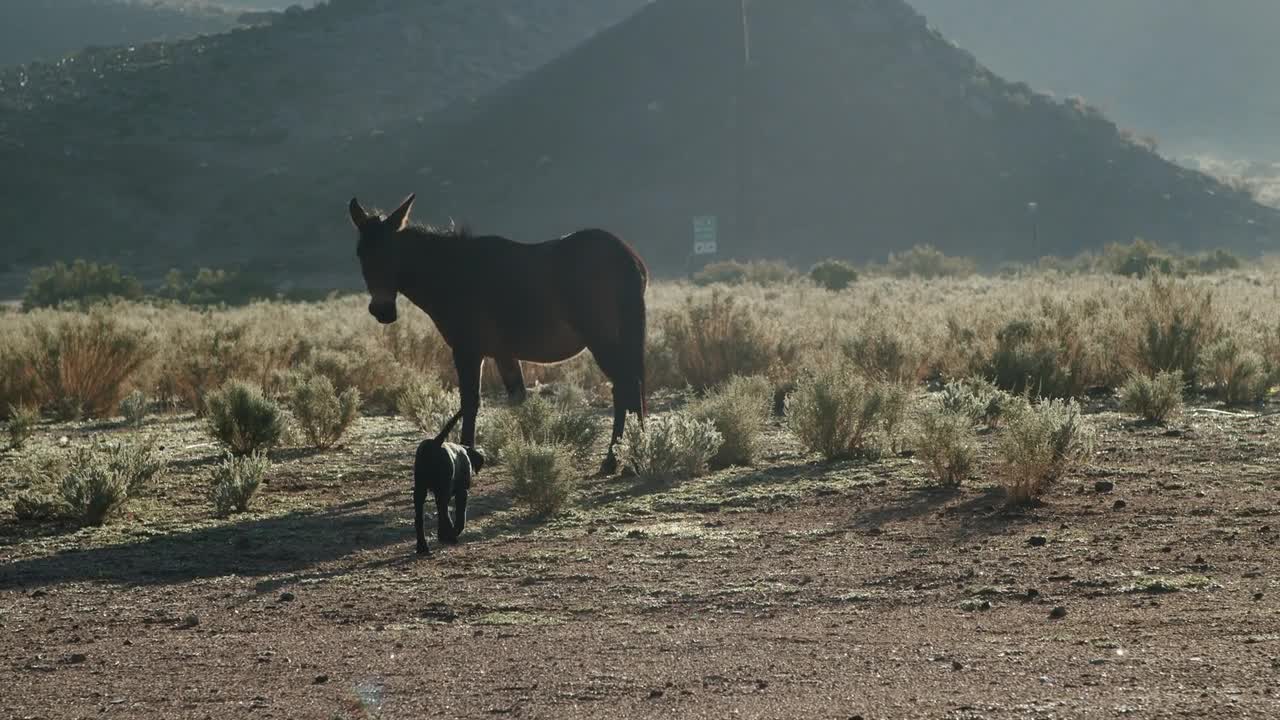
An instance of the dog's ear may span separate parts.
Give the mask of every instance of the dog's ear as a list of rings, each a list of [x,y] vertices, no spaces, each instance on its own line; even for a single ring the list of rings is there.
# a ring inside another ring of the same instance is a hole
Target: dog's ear
[[[486,461],[486,455],[483,449],[475,447],[467,447],[466,451],[474,472],[478,473],[483,467]]]

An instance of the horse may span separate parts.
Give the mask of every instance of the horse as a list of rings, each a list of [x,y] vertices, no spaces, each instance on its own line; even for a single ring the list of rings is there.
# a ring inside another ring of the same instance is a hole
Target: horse
[[[357,255],[370,299],[368,311],[382,325],[397,321],[397,297],[402,295],[427,314],[453,353],[463,416],[461,444],[474,447],[483,361],[492,359],[512,403],[523,402],[526,390],[521,362],[549,364],[567,361],[587,349],[611,383],[614,417],[611,441],[599,473],[609,476],[618,470],[614,447],[622,437],[628,411],[636,414],[642,426],[647,413],[645,386],[646,292],[650,276],[646,264],[628,243],[608,231],[590,227],[544,242],[520,243],[498,235],[474,235],[464,227],[437,228],[409,223],[414,193],[389,215],[366,211],[354,196],[349,205],[350,218],[358,232]]]

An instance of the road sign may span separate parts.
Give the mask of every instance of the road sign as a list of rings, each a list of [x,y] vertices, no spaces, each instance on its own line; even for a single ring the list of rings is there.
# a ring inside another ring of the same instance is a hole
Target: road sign
[[[714,254],[718,252],[717,233],[717,216],[694,216],[693,221],[693,254],[698,255],[705,255]]]

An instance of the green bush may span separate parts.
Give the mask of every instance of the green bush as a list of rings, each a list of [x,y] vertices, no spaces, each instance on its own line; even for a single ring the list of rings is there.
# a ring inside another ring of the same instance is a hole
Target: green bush
[[[928,369],[928,362],[924,348],[915,337],[899,331],[890,329],[878,323],[870,327],[864,328],[843,342],[841,348],[844,355],[864,376],[901,383],[917,383],[924,377]]]
[[[34,491],[22,491],[15,497],[13,507],[14,514],[19,523],[31,525],[46,523],[62,519],[69,514],[70,508],[62,498],[44,492]]]
[[[733,297],[714,290],[708,301],[699,301],[689,298],[682,309],[668,312],[661,316],[662,342],[673,360],[677,374],[689,385],[698,390],[707,389],[736,375],[754,375],[763,373],[779,362],[788,359],[790,352],[782,340],[762,323],[758,314],[735,302]]]
[[[128,499],[129,479],[121,472],[112,468],[106,459],[97,453],[86,452],[79,455],[59,484],[60,493],[74,518],[81,524],[92,526],[101,525],[124,506]]]
[[[1137,415],[1150,422],[1164,423],[1180,414],[1183,409],[1183,382],[1181,372],[1174,370],[1159,373],[1153,376],[1136,373],[1131,376],[1120,389],[1121,406],[1126,411]]]
[[[927,409],[920,419],[917,441],[918,455],[930,475],[944,485],[957,486],[972,473],[977,461],[977,437],[970,414],[951,411],[943,407]]]
[[[553,515],[561,510],[571,495],[573,489],[572,480],[572,465],[570,453],[560,446],[548,444],[520,442],[508,449],[507,461],[512,477],[512,494],[517,501],[527,505],[537,514],[543,516]]]
[[[810,280],[817,286],[833,291],[839,291],[847,288],[858,279],[859,275],[852,265],[840,260],[828,259],[815,264],[811,269],[809,273]]]
[[[1259,353],[1243,348],[1233,337],[1224,337],[1207,347],[1201,352],[1197,367],[1200,379],[1207,386],[1214,388],[1219,398],[1229,405],[1239,405],[1259,403],[1265,400],[1275,379],[1274,374],[1270,372],[1263,358]]]
[[[1014,394],[1030,394],[1037,397],[1067,398],[1081,395],[1087,387],[1089,379],[1085,354],[1086,342],[1078,327],[1078,312],[1074,309],[1047,303],[1041,308],[1041,315],[1028,319],[1011,321],[997,332],[995,348],[983,371],[1000,388]]]
[[[1154,274],[1167,275],[1174,274],[1178,267],[1178,263],[1175,257],[1155,244],[1137,237],[1133,242],[1127,244],[1113,243],[1105,248],[1102,259],[1103,267],[1109,272],[1121,275],[1143,278]]]
[[[399,413],[409,419],[425,434],[433,437],[439,433],[445,424],[458,410],[458,396],[436,381],[420,379],[408,383],[398,395],[396,401],[396,408]],[[455,427],[453,437],[460,431],[460,425]]]
[[[693,406],[690,413],[694,419],[701,421],[711,421],[724,440],[710,462],[712,468],[721,468],[733,465],[753,465],[757,457],[761,433],[771,414],[773,402],[773,389],[768,380],[760,376],[747,377],[734,377]]]
[[[1129,314],[1135,318],[1137,332],[1134,363],[1140,369],[1149,374],[1176,370],[1182,373],[1182,377],[1194,386],[1198,386],[1198,362],[1204,349],[1221,337],[1222,331],[1210,290],[1183,283],[1152,277]]]
[[[315,447],[323,449],[331,447],[340,441],[359,414],[360,392],[353,386],[338,394],[335,390],[333,384],[326,376],[316,374],[299,379],[294,384],[290,397],[290,404],[293,415],[308,441]]]
[[[647,418],[643,426],[639,422],[628,424],[618,449],[625,466],[630,468],[642,481],[668,484],[704,474],[724,439],[711,420],[698,420],[686,413],[674,412]]]
[[[527,444],[557,446],[570,453],[574,459],[582,460],[592,453],[602,433],[602,427],[597,417],[585,406],[570,402],[568,397],[554,403],[538,393],[526,397],[522,403],[501,410],[486,420],[482,429],[483,445],[496,462],[505,462],[504,455],[508,449]]]
[[[275,298],[277,294],[271,284],[236,272],[219,269],[200,268],[189,280],[177,269],[170,270],[156,295],[185,304],[198,306],[246,304],[255,300]]]
[[[149,400],[141,390],[136,389],[121,400],[119,406],[120,413],[128,424],[136,428],[142,426],[147,415]]]
[[[36,408],[28,406],[10,406],[9,419],[6,424],[6,433],[8,437],[9,447],[14,450],[21,449],[25,443],[34,434],[34,429],[40,418],[39,412]]]
[[[942,407],[945,411],[966,416],[974,423],[981,423],[990,428],[998,427],[1002,417],[1014,401],[1014,397],[1000,389],[988,380],[977,376],[966,379],[948,382],[943,388],[940,398]]]
[[[284,413],[274,401],[264,396],[258,385],[238,380],[229,380],[219,389],[208,394],[204,403],[207,409],[207,426],[210,434],[237,455],[245,455],[272,447],[279,443],[284,434],[285,422]]]
[[[207,494],[217,516],[224,517],[236,512],[246,512],[272,464],[264,453],[257,452],[241,456],[229,454],[224,461],[213,469]]]
[[[136,278],[122,274],[117,265],[99,264],[77,259],[69,266],[61,262],[33,269],[23,299],[23,309],[28,310],[40,307],[53,307],[68,303],[83,305],[115,298],[130,299],[140,299],[143,295],[142,286]]]
[[[730,259],[707,264],[692,276],[692,280],[695,285],[704,286],[715,284],[737,285],[749,283],[765,286],[785,283],[793,281],[797,275],[795,270],[782,261],[758,260],[743,262]]]
[[[99,453],[106,463],[108,469],[124,479],[129,498],[144,494],[164,472],[167,463],[157,453],[151,440],[141,442],[129,443],[123,442],[109,443],[104,446],[95,445],[94,452]]]
[[[818,452],[828,459],[841,459],[878,454],[895,442],[897,428],[904,416],[909,397],[907,390],[898,384],[864,378],[848,365],[824,368],[807,374],[798,381],[795,391],[786,398],[786,413],[789,427],[809,450]]]
[[[1048,485],[1056,481],[1091,453],[1094,443],[1094,433],[1085,423],[1078,405],[1074,400],[1061,401],[1052,399],[1035,404],[1020,404],[1010,415],[996,450],[1002,467],[1002,478],[1011,504],[1027,504],[1037,499]]]
[[[897,277],[907,277],[914,276],[928,279],[950,277],[966,277],[976,273],[976,265],[971,259],[948,256],[931,245],[917,245],[906,251],[899,253],[890,253],[885,269],[888,274]]]

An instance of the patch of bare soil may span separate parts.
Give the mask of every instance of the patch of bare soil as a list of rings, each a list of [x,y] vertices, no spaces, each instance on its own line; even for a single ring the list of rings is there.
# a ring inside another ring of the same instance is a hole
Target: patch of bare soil
[[[1280,716],[1280,503],[1277,419],[1195,412],[1172,429],[1135,425],[1111,413],[1092,416],[1102,432],[1097,454],[1086,468],[1056,485],[1035,510],[1008,512],[994,478],[973,478],[959,491],[933,489],[912,458],[826,464],[803,452],[776,426],[766,462],[666,488],[640,487],[627,478],[584,480],[573,511],[550,522],[536,521],[511,504],[505,470],[496,466],[477,477],[471,521],[460,545],[414,555],[409,475],[416,435],[395,419],[364,419],[347,447],[325,453],[284,450],[253,513],[215,521],[201,495],[202,475],[217,455],[191,421],[166,420],[145,430],[163,434],[177,465],[158,490],[104,529],[31,529],[5,525],[0,541],[0,716],[16,718],[766,717],[771,718],[1272,718]],[[92,429],[58,427],[41,435],[80,434]]]

